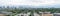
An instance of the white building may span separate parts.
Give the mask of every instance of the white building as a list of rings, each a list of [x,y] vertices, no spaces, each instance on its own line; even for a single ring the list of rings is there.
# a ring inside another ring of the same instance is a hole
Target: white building
[[[39,14],[35,13],[34,12],[34,16],[41,16]]]
[[[54,16],[60,16],[60,13],[54,13]]]
[[[18,16],[29,16],[30,15],[30,11],[29,13],[22,13],[15,15]]]

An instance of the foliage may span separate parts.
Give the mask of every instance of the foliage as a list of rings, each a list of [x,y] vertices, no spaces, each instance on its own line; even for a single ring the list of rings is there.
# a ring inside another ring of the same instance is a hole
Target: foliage
[[[51,12],[52,13],[59,12],[60,14],[59,10],[60,12],[60,8],[21,8],[23,9],[17,8],[13,8],[15,9],[9,8],[3,8],[5,9],[0,9],[0,11],[3,11],[12,12],[14,16],[15,15],[21,13],[26,13],[31,12],[31,14],[32,16],[35,11],[37,13],[42,12]]]

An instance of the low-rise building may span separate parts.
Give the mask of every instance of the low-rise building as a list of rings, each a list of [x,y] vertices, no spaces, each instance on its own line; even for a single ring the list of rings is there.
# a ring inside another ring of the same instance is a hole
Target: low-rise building
[[[34,16],[41,16],[39,14],[35,13],[34,12]]]
[[[54,16],[60,16],[60,13],[54,13]]]
[[[6,14],[0,13],[0,16],[8,16]]]
[[[40,12],[40,16],[52,16],[54,15],[49,13],[51,12]]]
[[[29,16],[30,15],[30,11],[29,13],[21,13],[14,16]]]
[[[12,14],[12,12],[8,12],[2,11],[0,12],[0,16],[7,16],[11,14]]]

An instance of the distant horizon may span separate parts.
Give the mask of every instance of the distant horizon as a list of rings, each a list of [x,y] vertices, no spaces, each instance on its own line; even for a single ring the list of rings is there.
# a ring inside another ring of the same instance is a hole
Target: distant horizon
[[[24,5],[26,6],[22,5],[19,5],[21,6],[8,6],[11,7],[19,7],[30,8],[60,8],[60,6],[59,5],[49,6],[30,6]],[[0,6],[1,7],[8,7],[6,6]]]
[[[60,0],[0,0],[0,5],[6,5],[4,6],[13,5],[17,6],[22,5],[27,5],[38,6],[48,6],[46,5],[50,6],[48,5],[60,4]]]
[[[30,7],[41,8],[39,7],[46,8],[55,7],[56,8],[60,8],[60,0],[0,0],[0,6],[11,6],[9,7],[13,6],[18,7],[18,6],[25,7]]]

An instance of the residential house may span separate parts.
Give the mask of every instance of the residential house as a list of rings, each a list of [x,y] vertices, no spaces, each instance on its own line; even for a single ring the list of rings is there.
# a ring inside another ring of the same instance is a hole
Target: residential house
[[[39,14],[35,13],[34,12],[34,16],[41,16]]]
[[[39,12],[40,14],[40,16],[52,16],[54,15],[49,13],[51,12]]]
[[[0,13],[0,16],[8,16],[6,14],[2,13]]]
[[[2,11],[0,12],[0,16],[7,16],[11,14],[12,14],[12,12],[8,12]]]
[[[29,13],[21,13],[14,16],[29,16],[30,15],[30,11]]]
[[[54,13],[54,16],[60,16],[60,13]]]

